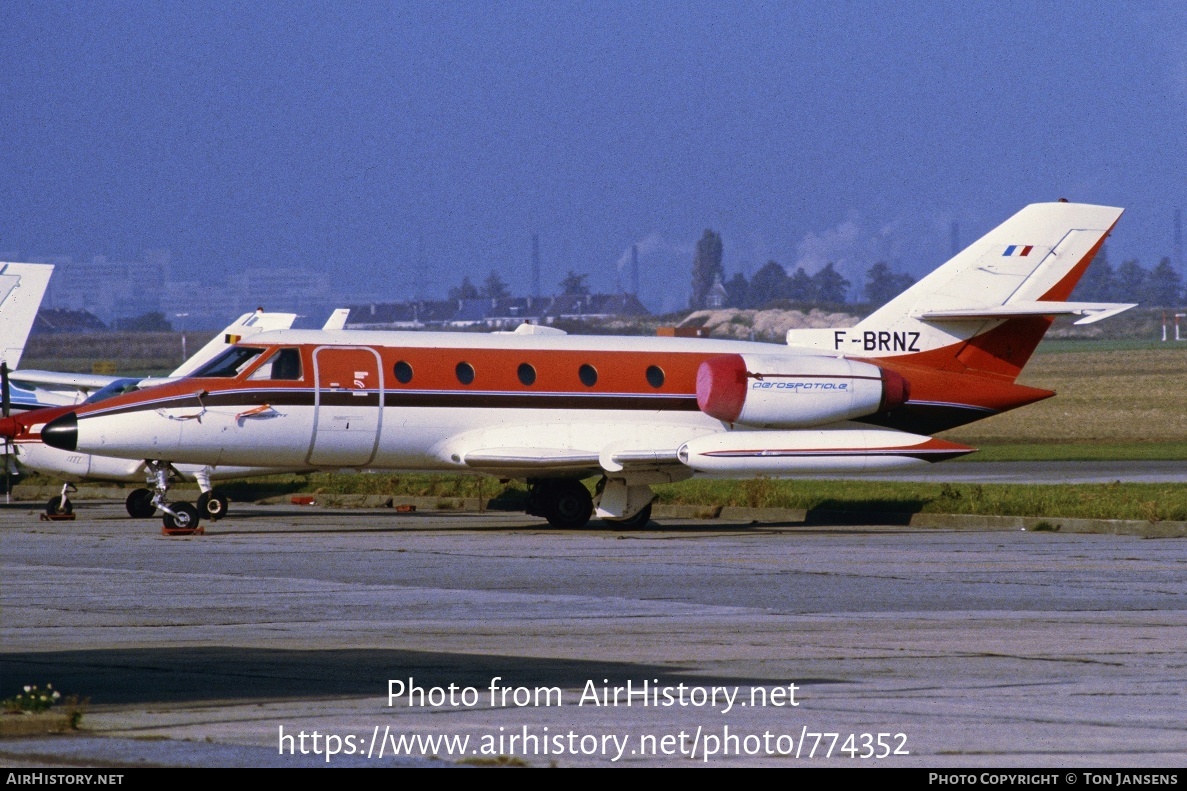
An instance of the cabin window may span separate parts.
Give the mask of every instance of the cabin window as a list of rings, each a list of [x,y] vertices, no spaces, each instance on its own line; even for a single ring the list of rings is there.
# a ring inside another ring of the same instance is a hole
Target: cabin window
[[[592,365],[584,364],[580,366],[578,373],[579,377],[582,384],[588,387],[593,387],[597,382],[598,376],[597,371]]]
[[[527,363],[523,363],[518,366],[517,372],[519,380],[524,386],[532,386],[536,380],[536,371],[532,365]]]
[[[467,362],[459,362],[455,369],[456,376],[459,382],[464,385],[468,385],[473,382],[475,375],[475,371],[472,365]]]
[[[229,378],[237,376],[245,369],[250,362],[263,353],[264,349],[236,346],[228,349],[211,361],[194,372],[193,377],[216,377]]]
[[[665,374],[662,368],[653,365],[647,368],[646,373],[646,378],[651,387],[658,388],[662,387],[665,381]]]
[[[407,384],[413,379],[413,368],[407,361],[398,361],[394,367],[394,374],[397,381],[402,384]]]
[[[294,381],[303,379],[301,360],[299,349],[295,348],[285,348],[277,351],[255,370],[248,379],[253,380]]]

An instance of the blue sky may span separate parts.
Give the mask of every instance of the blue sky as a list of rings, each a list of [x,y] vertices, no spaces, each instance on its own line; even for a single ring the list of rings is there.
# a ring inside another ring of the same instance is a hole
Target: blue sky
[[[1113,261],[1136,256],[1148,267],[1172,251],[1172,212],[1187,207],[1187,7],[1171,2],[967,3],[285,3],[239,8],[227,3],[6,2],[0,10],[0,252],[138,258],[146,248],[167,247],[178,267],[215,280],[240,267],[303,266],[326,270],[337,288],[359,301],[443,292],[466,275],[478,281],[494,268],[519,292],[527,292],[532,233],[539,233],[549,293],[568,269],[589,273],[593,288],[609,291],[632,243],[641,245],[644,300],[674,310],[687,298],[692,246],[706,227],[723,233],[726,271],[752,273],[769,259],[813,271],[832,259],[854,280],[877,258],[919,276],[947,258],[954,219],[966,243],[1028,203],[1064,197],[1128,208],[1109,246]]]

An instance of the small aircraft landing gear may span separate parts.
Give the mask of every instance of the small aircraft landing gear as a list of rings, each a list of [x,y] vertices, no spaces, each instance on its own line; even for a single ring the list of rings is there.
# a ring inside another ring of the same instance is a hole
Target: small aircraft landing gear
[[[204,530],[199,525],[199,511],[193,504],[185,502],[167,503],[166,498],[170,473],[170,465],[166,462],[148,460],[146,464],[149,482],[153,487],[151,506],[163,512],[163,523],[162,534],[171,536],[203,534]]]
[[[553,527],[564,529],[579,529],[588,524],[593,512],[592,498],[588,490],[580,481],[573,479],[541,479],[529,481],[530,485],[527,514],[545,517]]]
[[[71,483],[68,482],[63,484],[61,494],[52,498],[48,501],[45,513],[50,517],[61,517],[73,514],[73,507],[67,494],[76,492],[77,488]]]

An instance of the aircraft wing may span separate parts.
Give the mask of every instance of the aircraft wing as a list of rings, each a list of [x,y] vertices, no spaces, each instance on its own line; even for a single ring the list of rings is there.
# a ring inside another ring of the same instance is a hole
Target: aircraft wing
[[[590,451],[568,450],[549,448],[490,448],[466,452],[462,458],[468,467],[478,470],[564,471],[577,471],[599,468],[599,453]]]
[[[511,426],[456,436],[436,450],[438,457],[456,464],[460,462],[472,470],[495,474],[504,473],[508,477],[544,477],[551,474],[570,475],[577,472],[631,475],[648,471],[667,470],[680,479],[690,470],[677,456],[677,450],[689,437],[703,432],[683,427],[640,425],[630,441],[619,440],[608,444],[604,428],[596,424],[573,423],[552,425],[547,427]]]
[[[10,379],[15,383],[26,383],[52,389],[71,389],[86,392],[100,389],[122,377],[93,374],[56,372],[31,369],[21,369],[10,374]]]
[[[478,470],[493,469],[508,470],[512,469],[549,471],[599,469],[609,472],[619,472],[628,468],[646,468],[651,469],[661,466],[682,465],[675,450],[631,450],[615,452],[559,449],[553,448],[499,448],[467,452],[463,458],[467,466]]]
[[[93,393],[122,378],[95,374],[69,373],[22,369],[11,373],[13,405],[20,409],[35,409],[81,403]]]

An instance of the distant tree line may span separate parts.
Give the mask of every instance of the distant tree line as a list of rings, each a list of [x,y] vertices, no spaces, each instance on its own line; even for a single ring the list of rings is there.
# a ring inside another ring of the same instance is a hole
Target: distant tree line
[[[848,300],[851,282],[838,272],[831,262],[811,276],[800,266],[790,276],[783,266],[772,260],[757,271],[749,280],[740,272],[726,281],[722,264],[723,245],[720,234],[707,229],[697,244],[692,269],[692,290],[690,305],[693,309],[719,307],[756,309],[779,302],[834,305],[843,304]],[[877,262],[867,272],[862,296],[872,304],[883,304],[916,282],[908,275],[894,272],[886,262]]]
[[[487,299],[498,300],[512,297],[510,289],[497,272],[492,270],[481,287],[475,286],[467,276],[463,278],[461,285],[448,289],[448,300],[464,300]],[[578,274],[571,270],[560,283],[562,295],[588,295],[591,291],[586,282],[589,274]]]
[[[707,229],[697,245],[693,263],[693,291],[689,306],[695,309],[716,306],[731,308],[759,309],[782,301],[809,305],[839,305],[847,302],[852,284],[829,263],[811,276],[800,266],[790,273],[776,261],[769,261],[748,279],[741,271],[724,281],[721,235]],[[1152,271],[1144,269],[1136,259],[1129,259],[1114,269],[1108,259],[1107,251],[1103,247],[1082,278],[1072,297],[1076,301],[1109,302],[1137,302],[1150,307],[1178,307],[1187,302],[1183,281],[1168,257],[1164,257]],[[894,271],[888,263],[879,261],[868,268],[859,297],[872,306],[882,306],[916,282],[910,275]],[[465,277],[460,285],[449,290],[449,299],[501,299],[511,296],[509,288],[496,271],[492,271],[479,287]],[[590,293],[585,275],[570,271],[560,283],[562,294],[585,295]]]
[[[829,263],[812,276],[799,266],[791,276],[778,262],[770,261],[749,280],[741,273],[737,273],[727,282],[721,284],[725,294],[720,307],[743,308],[760,308],[778,302],[837,305],[846,302],[852,284]],[[690,306],[712,307],[712,287],[721,280],[720,237],[707,230],[701,242],[694,263],[695,285],[703,289]],[[915,282],[909,275],[894,272],[885,262],[877,262],[867,272],[862,294],[869,303],[879,305],[896,296]],[[449,289],[448,298],[452,300],[501,299],[511,296],[509,288],[496,271],[492,271],[481,286],[476,286],[467,275],[458,286]],[[571,270],[559,283],[562,295],[589,295],[588,274],[578,274]]]
[[[173,327],[162,312],[155,311],[145,313],[135,317],[117,319],[113,325],[113,330],[129,332],[173,332]]]
[[[1115,270],[1109,262],[1106,249],[1102,247],[1080,281],[1072,296],[1074,301],[1105,302],[1135,302],[1147,307],[1179,307],[1187,300],[1181,276],[1172,264],[1169,257],[1163,257],[1153,270],[1145,270],[1136,259],[1125,260]]]
[[[775,302],[786,301],[798,303],[835,305],[846,303],[852,283],[837,271],[833,263],[829,263],[813,275],[809,275],[801,266],[789,275],[784,267],[774,261],[769,261],[748,280],[742,273],[737,273],[724,285],[727,295],[726,307],[758,309]],[[896,296],[915,282],[909,275],[894,272],[886,262],[877,262],[867,270],[862,296],[871,304],[880,305]]]
[[[460,285],[449,289],[447,297],[451,300],[467,300],[484,298],[495,299],[502,299],[511,296],[509,288],[496,271],[492,270],[480,288],[474,285],[466,275]]]

